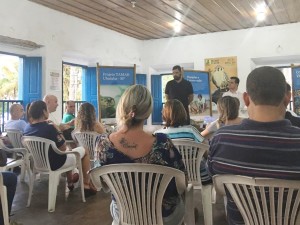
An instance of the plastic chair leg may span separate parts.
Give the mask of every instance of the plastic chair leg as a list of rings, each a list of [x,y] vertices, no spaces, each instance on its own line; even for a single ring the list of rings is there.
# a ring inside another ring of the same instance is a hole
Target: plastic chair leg
[[[207,225],[213,225],[213,221],[212,204],[212,185],[203,185],[202,188],[202,202],[203,208],[204,220],[204,224]]]
[[[191,184],[189,184],[185,192],[185,213],[184,220],[185,224],[190,225],[195,225],[194,205],[193,187],[193,185]]]
[[[49,174],[49,179],[48,202],[48,210],[49,212],[53,212],[55,211],[56,197],[57,193],[57,189],[59,181],[60,174],[55,172],[51,174]]]
[[[9,225],[9,215],[8,208],[7,195],[7,191],[5,186],[3,186],[0,194],[1,195],[1,199],[2,211],[3,215],[4,225]]]
[[[35,178],[36,174],[33,172],[29,174],[29,190],[28,197],[27,206],[25,207],[29,207],[31,203],[32,194],[34,185]]]
[[[20,181],[23,182],[24,182],[25,178],[25,175],[27,167],[24,161],[22,165],[21,164],[21,168]]]

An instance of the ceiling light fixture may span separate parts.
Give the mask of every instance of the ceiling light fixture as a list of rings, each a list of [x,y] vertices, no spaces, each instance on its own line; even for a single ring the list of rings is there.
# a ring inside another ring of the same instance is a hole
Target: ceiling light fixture
[[[258,4],[255,10],[256,12],[256,17],[257,21],[259,21],[260,22],[265,20],[266,16],[266,7],[265,3],[261,3],[259,6]]]
[[[179,33],[181,30],[182,26],[180,22],[179,21],[175,21],[173,24],[173,28],[175,33]]]
[[[135,1],[137,0],[131,0],[132,7],[135,8],[137,2]]]

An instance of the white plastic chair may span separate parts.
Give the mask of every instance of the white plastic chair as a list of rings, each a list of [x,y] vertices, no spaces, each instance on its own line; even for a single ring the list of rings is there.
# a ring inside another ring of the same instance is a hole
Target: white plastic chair
[[[27,170],[29,176],[30,178],[30,167],[28,166],[26,166],[26,159],[25,159],[27,152],[25,148],[9,148],[2,142],[4,141],[0,139],[0,149],[1,149],[8,153],[15,154],[21,158],[16,159],[10,158],[7,159],[7,165],[2,167],[0,167],[0,172],[4,171],[8,171],[16,167],[21,166],[21,171],[23,171]],[[21,176],[21,181],[24,181],[24,178],[25,172],[23,172],[23,176]]]
[[[73,137],[78,141],[79,145],[80,146],[81,146],[88,150],[89,152],[91,167],[92,169],[94,166],[94,155],[96,143],[96,139],[99,135],[99,133],[95,132],[76,132],[72,133]]]
[[[7,129],[5,130],[9,139],[11,143],[14,148],[24,148],[22,143],[21,139],[23,135],[23,134],[20,130],[14,129]]]
[[[205,152],[208,152],[209,146],[205,144],[193,141],[183,140],[179,140],[173,139],[172,141],[181,154],[182,155],[182,159],[185,165],[188,175],[188,182],[194,185],[194,189],[201,189],[201,193],[203,209],[204,219],[205,225],[213,225],[212,202],[212,184],[202,185],[201,181],[200,166],[201,161]]]
[[[300,225],[300,209],[299,205],[300,201],[300,181],[265,178],[248,177],[235,175],[217,175],[213,177],[216,191],[226,196],[225,187],[226,187],[238,208],[243,218],[246,225]]]
[[[7,191],[6,187],[3,183],[3,180],[2,173],[0,173],[0,193],[2,209],[4,225],[8,225],[10,224],[9,221],[8,202],[7,199]]]
[[[99,167],[91,170],[90,174],[94,185],[98,188],[103,187],[105,192],[111,191],[115,198],[118,206],[120,219],[119,224],[134,225],[138,224],[149,225],[163,225],[162,210],[162,202],[165,191],[172,178],[175,178],[178,193],[182,193],[185,192],[185,205],[186,213],[184,217],[186,224],[193,225],[195,224],[193,202],[193,189],[191,183],[186,189],[185,177],[184,173],[179,170],[165,166],[149,164],[132,163],[128,164],[116,164]],[[116,225],[117,221],[113,221],[112,225]],[[136,180],[138,180],[140,185],[136,185]],[[178,221],[178,224],[182,224],[184,221]]]
[[[82,169],[80,154],[76,152],[69,151],[63,152],[58,149],[53,141],[43,138],[32,136],[23,136],[22,141],[23,144],[33,157],[34,164],[33,169],[33,173],[49,174],[49,182],[48,205],[48,212],[55,212],[55,207],[57,191],[57,187],[59,183],[59,179],[61,174],[74,169],[74,168],[78,168],[79,172],[79,180],[81,188],[82,200],[84,203],[85,201],[84,189]],[[77,164],[65,168],[61,168],[57,170],[53,171],[50,166],[48,155],[49,147],[51,146],[54,151],[58,154],[62,155],[73,154],[76,156],[76,160]],[[27,207],[30,206],[35,176],[31,176],[29,188],[29,194],[28,198]]]
[[[14,129],[6,129],[6,131],[8,138],[12,145],[14,149],[23,151],[24,152],[25,166],[21,167],[21,181],[24,181],[25,175],[25,170],[27,170],[28,172],[28,176],[30,176],[29,172],[30,171],[30,167],[29,154],[25,148],[24,147],[21,140],[23,135],[23,134],[20,130]]]

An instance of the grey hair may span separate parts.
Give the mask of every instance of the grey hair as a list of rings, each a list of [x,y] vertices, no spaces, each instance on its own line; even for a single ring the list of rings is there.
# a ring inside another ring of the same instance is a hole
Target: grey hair
[[[133,85],[127,88],[121,97],[118,103],[116,111],[116,119],[119,127],[126,125],[125,126],[129,129],[138,125],[148,118],[152,112],[153,106],[153,102],[151,94],[147,88],[141,85]]]

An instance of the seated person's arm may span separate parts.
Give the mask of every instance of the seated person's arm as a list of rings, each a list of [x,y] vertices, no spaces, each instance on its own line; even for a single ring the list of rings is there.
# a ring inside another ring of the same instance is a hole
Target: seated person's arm
[[[51,132],[55,132],[55,134],[54,134],[56,138],[55,142],[58,149],[62,151],[66,151],[67,148],[65,140],[63,134],[58,128],[55,124],[52,124],[54,128],[55,129],[48,131]]]
[[[100,134],[104,133],[105,129],[101,123],[96,123],[94,128],[95,132],[96,132]]]

